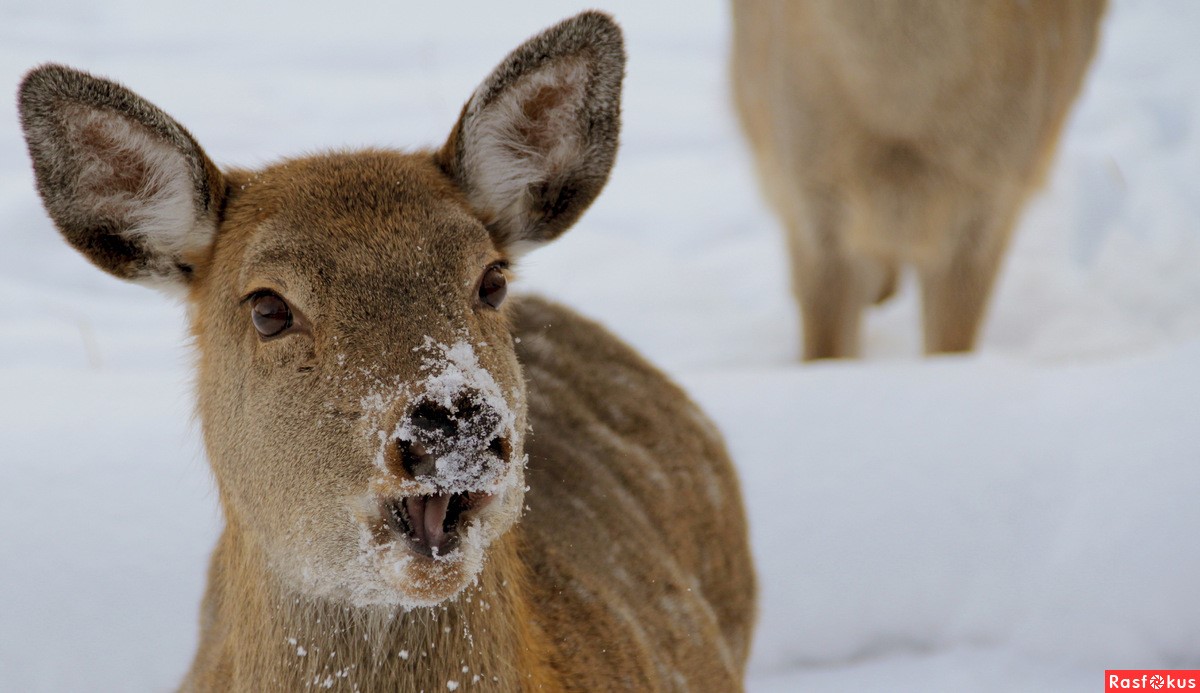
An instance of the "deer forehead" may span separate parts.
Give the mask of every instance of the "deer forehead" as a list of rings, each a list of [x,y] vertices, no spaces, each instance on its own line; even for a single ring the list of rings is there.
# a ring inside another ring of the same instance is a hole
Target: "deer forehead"
[[[471,286],[485,267],[503,258],[482,223],[468,211],[463,197],[426,156],[374,151],[291,159],[258,172],[231,171],[227,206],[208,280],[210,296],[239,298],[258,289],[273,289],[312,311],[341,311],[346,300],[364,308],[381,301],[391,311],[399,303],[451,304],[470,300]]]

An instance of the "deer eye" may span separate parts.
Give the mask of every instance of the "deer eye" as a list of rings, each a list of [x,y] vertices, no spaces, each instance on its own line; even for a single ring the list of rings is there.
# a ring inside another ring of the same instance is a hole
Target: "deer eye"
[[[252,323],[262,338],[268,338],[278,336],[287,330],[293,323],[292,311],[284,299],[274,292],[264,291],[251,296],[250,301]]]
[[[485,304],[493,308],[499,308],[506,295],[507,287],[507,281],[501,267],[493,265],[486,270],[482,278],[479,289],[479,299]]]

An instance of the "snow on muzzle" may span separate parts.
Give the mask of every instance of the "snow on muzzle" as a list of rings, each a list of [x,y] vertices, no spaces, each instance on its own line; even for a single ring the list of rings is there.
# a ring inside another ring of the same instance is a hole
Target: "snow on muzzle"
[[[424,343],[413,351],[423,352],[419,378],[369,392],[362,401],[368,433],[379,442],[375,463],[382,473],[371,483],[381,522],[369,521],[378,545],[389,545],[399,538],[420,554],[444,557],[458,545],[458,536],[480,523],[486,524],[493,513],[484,511],[521,483],[524,460],[517,424],[518,416],[491,373],[480,364],[473,346],[463,338],[451,344],[441,344],[426,336]]]
[[[511,422],[482,392],[469,389],[459,391],[451,398],[421,399],[414,403],[393,432],[386,455],[390,472],[406,480],[404,494],[384,500],[392,530],[407,537],[414,548],[423,553],[443,556],[454,548],[459,530],[490,502],[507,479],[512,456],[510,436]]]

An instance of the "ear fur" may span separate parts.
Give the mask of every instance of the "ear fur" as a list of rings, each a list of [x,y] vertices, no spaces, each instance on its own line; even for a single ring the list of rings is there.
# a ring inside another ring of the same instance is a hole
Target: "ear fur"
[[[544,31],[511,53],[474,92],[437,159],[440,165],[464,191],[474,211],[487,224],[497,242],[512,254],[553,239],[573,224],[597,196],[607,180],[614,161],[618,143],[621,93],[625,58],[621,30],[609,16],[598,12],[584,12]]]
[[[168,115],[121,85],[64,66],[50,64],[31,70],[18,89],[20,118],[35,171],[38,190],[49,214],[67,241],[100,268],[122,278],[165,288],[180,287],[190,280],[194,263],[205,256],[213,240],[224,195],[224,179],[189,133]]]

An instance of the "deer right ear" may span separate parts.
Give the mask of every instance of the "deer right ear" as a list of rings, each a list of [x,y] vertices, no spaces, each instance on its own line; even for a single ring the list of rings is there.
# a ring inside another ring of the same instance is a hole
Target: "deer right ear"
[[[69,243],[102,269],[121,278],[168,288],[180,288],[191,280],[194,264],[205,258],[215,236],[219,211],[224,198],[224,178],[184,128],[156,107],[120,85],[61,65],[46,65],[29,72],[19,88],[20,117],[35,172],[38,190],[48,213]]]
[[[544,31],[512,52],[474,92],[443,149],[437,154],[439,164],[464,191],[474,212],[484,221],[498,244],[513,254],[553,239],[571,226],[596,197],[608,179],[615,157],[619,132],[620,100],[625,58],[621,31],[611,18],[599,12],[584,12]]]

